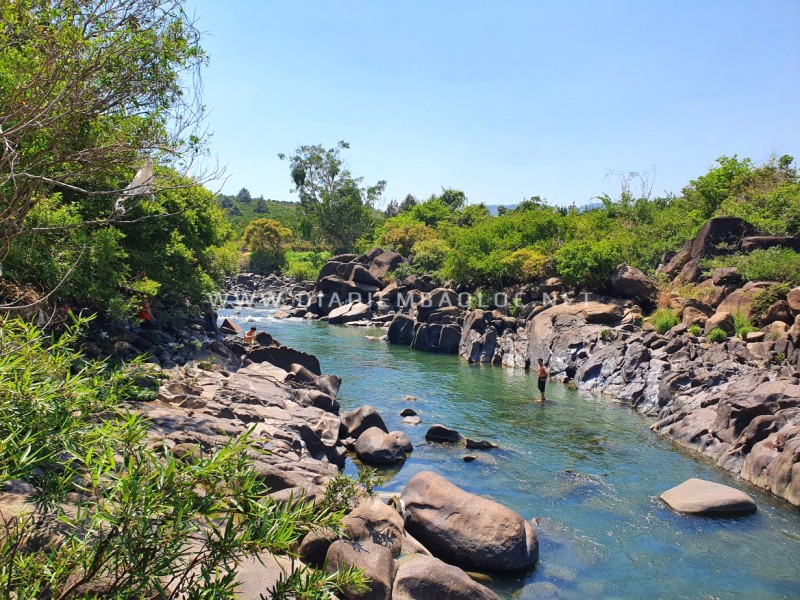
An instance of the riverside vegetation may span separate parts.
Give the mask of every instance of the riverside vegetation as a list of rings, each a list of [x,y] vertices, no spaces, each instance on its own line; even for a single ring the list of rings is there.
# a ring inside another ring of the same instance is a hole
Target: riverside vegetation
[[[206,151],[196,90],[181,83],[207,61],[198,34],[181,1],[104,0],[94,3],[24,1],[0,4],[0,236],[2,319],[0,358],[0,482],[4,486],[0,548],[0,589],[6,597],[227,597],[251,581],[241,572],[272,555],[301,556],[312,568],[293,563],[272,579],[271,597],[325,598],[332,592],[357,597],[368,586],[398,597],[426,587],[434,573],[468,597],[494,597],[490,591],[434,557],[403,528],[433,541],[425,494],[472,501],[429,473],[404,492],[410,508],[390,535],[378,535],[378,567],[352,557],[360,533],[353,520],[366,513],[383,527],[399,518],[369,495],[369,476],[359,486],[337,474],[345,455],[369,429],[375,444],[360,455],[396,455],[405,443],[364,411],[337,417],[336,378],[322,375],[309,357],[265,337],[252,349],[222,338],[207,299],[237,270],[288,274],[263,286],[290,290],[296,317],[303,293],[382,292],[371,306],[330,306],[317,314],[335,323],[382,317],[406,343],[421,349],[447,348],[479,361],[518,364],[548,346],[552,371],[571,379],[604,349],[614,357],[624,343],[647,347],[623,367],[631,371],[646,363],[648,377],[604,382],[606,391],[649,400],[667,361],[658,348],[700,352],[725,368],[691,373],[668,379],[679,399],[659,428],[684,428],[676,436],[718,456],[722,465],[795,502],[796,479],[782,486],[778,476],[746,461],[760,447],[766,465],[769,443],[785,457],[794,440],[784,429],[795,426],[793,376],[800,276],[800,181],[791,156],[775,157],[762,165],[727,156],[673,197],[651,198],[649,176],[624,175],[620,195],[586,207],[556,207],[535,196],[495,215],[449,187],[421,202],[412,196],[378,209],[386,182],[366,185],[345,166],[342,154],[349,146],[301,146],[287,161],[299,204],[254,198],[245,189],[234,197],[214,196],[191,167]],[[652,326],[663,338],[638,338],[634,306],[610,302],[609,322],[559,323],[565,327],[599,326],[577,362],[559,341],[537,346],[522,331],[548,308],[536,308],[532,291],[619,293],[620,264],[643,272],[624,281],[642,310],[656,309]],[[434,315],[415,304],[436,289],[523,293],[519,304]],[[519,530],[522,541],[485,568],[530,568],[539,554],[533,526],[494,502],[485,510]],[[435,554],[470,569],[478,558],[457,556],[456,549],[476,542],[467,527],[454,527],[443,542],[428,541]],[[717,236],[699,252],[681,247],[718,218],[738,218],[741,235]],[[764,401],[733,406],[714,396],[724,384],[740,396],[761,389]],[[398,317],[394,300],[402,290],[416,292],[411,324]],[[425,556],[398,568],[393,559],[408,546]],[[746,349],[772,374],[762,381],[750,356],[729,364]],[[236,283],[251,292],[267,280],[247,276]],[[479,550],[504,546],[500,538],[479,540]],[[394,252],[373,254],[361,262],[359,256],[375,246]],[[142,310],[153,320],[138,328]],[[686,392],[700,386],[703,397]]]

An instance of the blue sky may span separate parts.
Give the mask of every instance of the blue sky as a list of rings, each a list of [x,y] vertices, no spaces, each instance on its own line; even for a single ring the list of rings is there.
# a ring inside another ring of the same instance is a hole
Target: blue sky
[[[654,193],[677,192],[691,179],[705,172],[717,156],[737,154],[762,162],[772,153],[800,155],[800,1],[603,1],[567,2],[380,1],[328,1],[188,0],[205,38],[210,64],[203,74],[213,149],[230,176],[222,189],[231,194],[243,187],[270,198],[293,200],[287,164],[276,157],[279,152],[291,153],[300,143],[330,146],[343,139],[352,145],[345,155],[353,173],[370,183],[387,179],[386,199],[402,198],[408,193],[424,198],[446,186],[464,190],[471,202],[508,204],[538,194],[554,204],[587,203],[598,193],[618,194],[619,184],[606,176],[611,171],[655,171]]]

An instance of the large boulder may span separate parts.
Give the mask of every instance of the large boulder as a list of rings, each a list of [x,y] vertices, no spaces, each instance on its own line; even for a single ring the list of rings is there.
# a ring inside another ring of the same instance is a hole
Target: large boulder
[[[449,600],[499,600],[499,596],[489,589],[473,580],[462,570],[457,567],[447,564],[436,558],[419,554],[409,560],[402,562],[397,572],[394,583],[392,596],[393,600],[420,600],[424,599]]]
[[[607,286],[609,293],[614,296],[633,299],[645,302],[653,302],[658,291],[655,281],[638,269],[629,266],[625,264],[621,264],[616,269],[608,281]]]
[[[355,450],[358,457],[363,463],[374,465],[392,465],[406,460],[406,454],[402,446],[397,437],[389,434],[378,427],[372,427],[363,432],[357,439],[355,446]]]
[[[220,332],[226,335],[237,335],[243,331],[241,326],[240,326],[230,318],[224,318],[222,322],[219,327]]]
[[[735,321],[733,316],[731,313],[724,311],[718,311],[706,320],[704,328],[704,332],[706,335],[714,329],[718,328],[723,330],[728,334],[735,334]]]
[[[344,267],[345,278],[349,281],[362,285],[373,287],[379,289],[383,287],[383,282],[378,278],[371,274],[367,268],[358,263],[350,263]]]
[[[431,314],[445,308],[459,307],[459,296],[457,292],[451,289],[445,288],[437,288],[425,295],[417,305],[417,320],[420,322],[427,322]]]
[[[347,538],[354,541],[369,541],[389,549],[394,557],[399,556],[403,545],[404,521],[401,515],[377,496],[369,496],[360,500],[354,510],[342,519],[342,526],[347,534]]]
[[[294,364],[301,365],[316,375],[321,375],[321,369],[319,361],[315,356],[281,345],[282,346],[263,347],[259,347],[252,350],[245,355],[245,359],[249,360],[256,363],[268,362],[288,372]]]
[[[532,568],[538,559],[538,539],[533,525],[511,509],[491,500],[464,491],[438,475],[425,471],[417,474],[408,482],[401,496],[406,512],[406,529],[437,557],[448,562],[467,568],[495,571],[518,571]]]
[[[752,512],[756,510],[756,504],[750,496],[734,488],[717,483],[695,478],[691,478],[683,483],[664,492],[660,497],[665,503],[678,512],[689,514],[735,514]]]
[[[754,250],[765,249],[776,247],[800,251],[800,238],[796,237],[782,236],[750,236],[743,239],[741,245],[742,252],[750,252]]]
[[[466,438],[457,431],[442,424],[435,424],[430,426],[425,435],[425,439],[428,441],[442,443],[447,443],[466,444]]]
[[[796,287],[788,293],[786,301],[790,309],[794,315],[800,314],[800,287]]]
[[[728,294],[720,303],[717,307],[717,311],[727,312],[734,314],[739,311],[743,312],[749,316],[758,316],[756,315],[751,315],[751,307],[752,303],[758,294],[772,285],[770,282],[749,282],[741,288],[735,290]]]
[[[327,563],[326,567],[329,573],[348,567],[361,569],[368,580],[369,591],[358,592],[348,589],[344,589],[343,596],[348,600],[390,600],[396,568],[392,553],[388,548],[370,542],[338,540],[331,545],[327,553]]]
[[[369,268],[369,272],[376,278],[381,279],[394,270],[403,263],[403,257],[397,253],[392,251],[388,251],[382,253],[375,257]]]
[[[701,273],[699,262],[701,258],[720,254],[727,251],[720,248],[739,249],[742,239],[754,233],[754,228],[744,220],[734,217],[720,217],[708,220],[695,237],[685,243],[682,249],[664,265],[659,267],[658,271],[671,279],[679,275],[687,281],[695,281]]]
[[[360,302],[354,302],[356,303],[346,304],[331,311],[328,316],[328,324],[345,324],[357,321],[368,320],[373,317],[373,313],[368,304]]]
[[[344,438],[351,437],[357,440],[360,435],[368,429],[376,427],[383,431],[388,433],[388,430],[382,418],[376,409],[369,405],[365,405],[354,410],[346,412],[341,416],[340,437]]]
[[[387,335],[389,342],[394,344],[409,345],[414,337],[414,329],[415,321],[409,316],[401,314],[397,314],[393,319],[388,329]]]

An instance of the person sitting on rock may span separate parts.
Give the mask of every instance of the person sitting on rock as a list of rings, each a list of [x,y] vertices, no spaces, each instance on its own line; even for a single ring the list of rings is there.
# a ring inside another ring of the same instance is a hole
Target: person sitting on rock
[[[244,342],[247,344],[251,344],[255,343],[256,333],[256,327],[252,326],[244,335]]]
[[[537,386],[541,396],[539,402],[545,402],[545,390],[546,384],[549,374],[548,369],[544,366],[543,359],[539,357],[537,368],[538,373],[538,377]]]

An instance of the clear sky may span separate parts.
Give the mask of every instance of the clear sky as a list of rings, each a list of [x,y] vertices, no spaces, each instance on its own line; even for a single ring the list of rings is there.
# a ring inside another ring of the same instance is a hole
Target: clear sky
[[[718,156],[736,154],[762,161],[774,152],[800,157],[800,1],[563,1],[377,0],[363,1],[191,0],[211,61],[203,77],[213,150],[230,175],[222,190],[231,194],[243,187],[269,198],[293,200],[287,164],[276,157],[305,143],[332,146],[340,139],[352,144],[345,155],[353,173],[371,182],[388,180],[386,199],[402,198],[408,193],[424,198],[446,186],[464,190],[470,201],[507,205],[536,194],[555,204],[584,204],[603,191],[615,196],[620,185],[606,176],[609,171],[646,171],[656,167],[654,193],[677,192],[691,179],[705,172]]]

